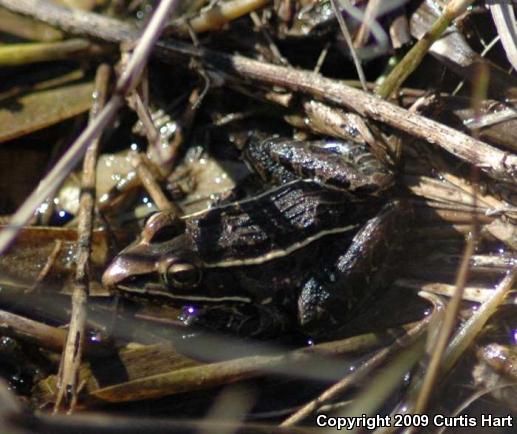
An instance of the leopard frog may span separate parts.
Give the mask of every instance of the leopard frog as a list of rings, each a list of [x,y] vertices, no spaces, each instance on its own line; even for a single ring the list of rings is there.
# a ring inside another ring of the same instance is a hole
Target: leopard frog
[[[365,146],[337,140],[324,140],[304,142],[278,138],[270,138],[263,140],[250,140],[243,154],[248,165],[268,183],[274,186],[255,196],[238,201],[219,205],[184,217],[180,230],[167,213],[154,214],[148,221],[139,240],[121,252],[113,261],[103,276],[105,286],[137,298],[160,300],[189,307],[194,323],[244,336],[275,336],[287,330],[300,330],[310,336],[322,336],[346,323],[385,281],[394,264],[402,230],[397,224],[402,206],[394,201],[385,206],[379,197],[371,197],[390,185],[393,176],[370,153]]]

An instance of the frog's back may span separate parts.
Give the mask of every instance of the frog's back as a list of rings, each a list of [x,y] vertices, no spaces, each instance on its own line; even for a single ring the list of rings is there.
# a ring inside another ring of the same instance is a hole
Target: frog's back
[[[308,245],[328,235],[355,231],[358,225],[371,210],[371,205],[367,205],[343,198],[342,192],[322,188],[316,181],[296,181],[278,187],[250,200],[246,200],[214,208],[187,220],[187,231],[201,259],[208,266],[234,266],[260,264],[284,256]]]

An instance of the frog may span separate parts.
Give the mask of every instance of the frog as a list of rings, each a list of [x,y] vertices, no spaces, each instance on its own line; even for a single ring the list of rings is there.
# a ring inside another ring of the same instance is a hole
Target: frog
[[[364,309],[372,295],[387,284],[399,261],[401,242],[407,226],[400,223],[408,213],[407,203],[382,199],[382,193],[392,185],[394,176],[370,151],[366,144],[335,139],[299,140],[276,136],[269,137],[251,136],[242,153],[244,161],[262,180],[266,187],[262,192],[238,201],[223,203],[183,217],[180,224],[167,212],[154,214],[147,222],[139,239],[117,255],[103,275],[104,286],[128,297],[169,303],[186,307],[189,323],[234,335],[261,338],[278,336],[283,333],[297,331],[311,338],[322,338],[340,328]]]

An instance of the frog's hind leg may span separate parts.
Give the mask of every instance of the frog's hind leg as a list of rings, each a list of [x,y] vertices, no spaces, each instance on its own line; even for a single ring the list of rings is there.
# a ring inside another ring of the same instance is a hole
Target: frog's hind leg
[[[308,141],[303,141],[274,137],[262,140],[256,139],[250,140],[244,153],[245,160],[266,181],[277,183],[282,183],[290,181],[294,178],[314,179],[329,187],[336,188],[352,192],[372,194],[385,189],[393,183],[393,175],[390,170],[373,155],[365,143],[358,143],[335,139]]]
[[[276,137],[265,138],[261,135],[256,136],[252,136],[248,142],[243,152],[244,162],[264,181],[278,185],[293,181],[300,178],[288,167],[286,167],[272,157],[271,151],[272,145],[280,138]]]
[[[311,335],[332,333],[338,327],[344,324],[359,313],[365,305],[378,290],[387,287],[393,279],[404,256],[403,241],[408,228],[408,219],[411,214],[407,206],[396,201],[385,206],[379,214],[368,221],[364,227],[356,234],[347,250],[336,258],[334,262],[304,284],[298,302],[298,312],[299,322],[303,330]]]

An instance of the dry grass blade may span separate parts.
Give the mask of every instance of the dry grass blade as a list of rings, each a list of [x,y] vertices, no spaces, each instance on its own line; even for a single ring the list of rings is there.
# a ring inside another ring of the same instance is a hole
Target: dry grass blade
[[[388,98],[392,93],[397,91],[402,84],[419,65],[433,43],[440,38],[451,22],[465,11],[473,2],[473,0],[450,0],[444,9],[442,14],[432,27],[418,43],[413,46],[413,47],[391,72],[389,75],[378,88],[376,93],[383,98]]]
[[[363,414],[368,415],[372,415],[381,408],[382,404],[401,383],[403,378],[421,358],[425,351],[425,336],[423,334],[407,348],[397,354],[382,371],[376,374],[370,381],[370,386],[361,393],[354,401],[350,408],[347,408],[342,416],[350,418],[360,418]],[[355,433],[362,432],[361,427],[355,426],[348,432]],[[329,429],[328,434],[332,433]]]
[[[377,367],[379,366],[391,355],[414,342],[418,337],[426,328],[431,320],[432,314],[420,322],[405,335],[400,338],[388,347],[379,351],[370,358],[351,374],[347,376],[326,390],[319,396],[305,405],[288,418],[281,423],[280,426],[292,426],[300,422],[326,403],[337,396],[341,395],[350,387],[363,379]]]
[[[406,278],[396,279],[395,285],[402,287],[413,289],[419,292],[434,294],[452,298],[455,292],[455,285],[446,284],[444,283],[424,281]],[[468,286],[464,288],[463,300],[478,303],[483,303],[489,299],[492,295],[493,289],[482,287],[476,287]],[[513,305],[517,305],[517,294],[513,294],[504,301],[504,304]]]
[[[11,219],[9,225],[0,234],[0,254],[4,253],[24,225],[28,223],[35,210],[43,201],[54,193],[70,171],[74,169],[86,150],[87,146],[101,134],[105,127],[113,121],[119,108],[124,104],[124,96],[134,89],[146,64],[152,48],[171,13],[177,5],[178,0],[163,0],[160,4],[144,32],[124,72],[117,83],[116,92],[96,118],[85,130],[41,182],[39,186],[16,212]],[[37,2],[23,2],[30,10],[39,6]]]
[[[72,83],[61,87],[28,92],[1,102],[2,106],[8,108],[0,110],[0,142],[4,142],[47,127],[85,112],[91,107],[92,101],[91,95],[93,90],[93,82],[85,83]],[[9,109],[12,103],[13,110]]]
[[[505,51],[508,59],[515,70],[517,70],[517,24],[514,13],[513,7],[510,2],[506,3],[502,2],[497,3],[490,2],[489,5],[490,11]]]
[[[431,358],[415,408],[415,413],[420,415],[424,413],[434,385],[437,380],[438,373],[439,373],[443,355],[448,341],[456,321],[468,275],[469,261],[475,250],[476,238],[472,235],[467,241],[462,262],[458,271],[458,275],[456,283],[456,289],[452,298],[447,307],[444,320],[441,325],[439,333],[433,345],[433,353]]]
[[[85,11],[78,12],[69,8],[43,0],[5,0],[0,4],[7,10],[29,16],[56,27],[60,27],[63,31],[76,34],[78,28],[83,26],[85,22],[89,22],[89,32],[84,31],[79,33],[110,42],[119,43],[138,39],[140,31],[131,25],[111,18]]]
[[[11,44],[0,47],[0,66],[10,66],[21,65],[29,63],[53,61],[63,59],[69,59],[75,56],[83,54],[94,53],[95,45],[88,41],[83,39],[72,39],[60,42],[40,43]]]
[[[473,341],[477,335],[481,330],[488,320],[502,303],[513,285],[517,276],[517,267],[513,267],[499,283],[494,290],[491,297],[484,303],[480,307],[469,319],[456,334],[451,341],[444,356],[443,367],[445,371],[449,370]]]
[[[63,38],[63,32],[43,23],[37,22],[29,18],[23,17],[21,16],[2,9],[0,12],[0,30],[3,32],[15,35],[28,40],[46,42],[56,41]]]
[[[410,324],[400,328],[387,330],[383,336],[372,333],[320,344],[287,352],[269,347],[266,348],[267,354],[242,357],[242,353],[237,352],[234,359],[197,366],[189,366],[178,369],[137,378],[127,382],[89,391],[91,398],[108,402],[119,402],[160,397],[192,390],[204,389],[256,377],[265,373],[283,374],[291,377],[308,378],[323,381],[334,381],[342,376],[343,368],[348,364],[342,360],[333,360],[337,356],[343,356],[368,351],[393,341],[396,337],[405,336],[416,325]],[[232,357],[233,351],[243,346],[227,338],[222,339],[209,335],[200,345],[198,351],[200,357],[206,358],[212,348],[225,348],[225,357]],[[262,348],[257,344],[254,349],[260,353]],[[312,364],[306,364],[310,360]]]
[[[54,409],[58,410],[64,397],[71,410],[75,407],[77,398],[78,378],[78,372],[82,357],[86,319],[86,307],[90,278],[90,257],[92,245],[92,237],[96,195],[95,191],[96,183],[96,168],[99,151],[100,136],[87,147],[83,167],[83,174],[81,187],[80,204],[78,223],[78,239],[76,253],[76,267],[74,287],[72,295],[72,308],[70,325],[60,367],[60,386]],[[109,82],[110,71],[108,65],[102,65],[98,68],[95,83],[95,90],[96,100],[90,112],[90,122],[94,122],[95,118],[104,107],[106,102]]]

